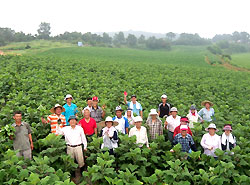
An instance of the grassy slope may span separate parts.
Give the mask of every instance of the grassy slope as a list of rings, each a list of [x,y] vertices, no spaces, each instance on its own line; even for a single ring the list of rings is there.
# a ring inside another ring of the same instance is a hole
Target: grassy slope
[[[243,53],[241,54],[236,54],[232,55],[232,59],[231,63],[237,65],[237,66],[250,69],[250,53]]]

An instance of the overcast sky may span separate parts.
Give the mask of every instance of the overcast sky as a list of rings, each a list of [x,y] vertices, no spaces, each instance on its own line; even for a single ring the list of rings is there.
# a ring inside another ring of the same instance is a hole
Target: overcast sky
[[[33,34],[37,33],[38,26],[42,22],[50,22],[52,29],[52,35],[56,35],[68,31],[78,31],[83,33],[88,32],[102,32],[125,31],[129,30],[162,33],[172,32],[179,33],[198,33],[203,37],[211,38],[216,34],[231,33],[236,30],[239,31],[246,31],[250,34],[250,0],[2,0],[0,3],[0,27],[9,27],[15,30]]]

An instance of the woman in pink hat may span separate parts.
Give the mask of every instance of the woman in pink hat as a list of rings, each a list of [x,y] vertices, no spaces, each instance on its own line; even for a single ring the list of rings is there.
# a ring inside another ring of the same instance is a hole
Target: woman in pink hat
[[[221,146],[222,150],[227,151],[225,150],[229,151],[233,149],[236,145],[236,139],[234,135],[232,135],[232,126],[229,124],[224,125],[224,129],[223,127],[224,132],[221,137]]]

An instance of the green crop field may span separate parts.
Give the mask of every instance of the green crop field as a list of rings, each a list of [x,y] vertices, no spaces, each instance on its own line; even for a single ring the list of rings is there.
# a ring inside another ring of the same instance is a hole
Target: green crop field
[[[241,54],[236,54],[232,55],[232,60],[231,62],[236,65],[240,67],[241,67],[245,68],[250,69],[250,53],[243,53]]]
[[[0,56],[0,125],[2,129],[0,136],[1,141],[0,146],[0,184],[72,184],[70,174],[76,168],[76,164],[65,152],[66,145],[63,138],[50,134],[50,126],[41,124],[40,117],[49,115],[49,110],[57,103],[64,104],[64,98],[66,94],[73,94],[74,102],[81,111],[86,105],[86,97],[98,96],[100,100],[100,105],[106,104],[107,108],[107,115],[114,116],[115,107],[119,105],[126,109],[123,100],[123,92],[127,91],[129,95],[136,94],[144,110],[144,122],[146,121],[149,111],[160,103],[160,98],[163,93],[167,94],[171,103],[178,108],[180,116],[185,116],[188,112],[190,105],[195,104],[200,110],[202,101],[208,99],[214,103],[216,121],[215,122],[219,130],[218,135],[222,134],[223,124],[230,123],[233,127],[233,132],[237,139],[237,147],[233,149],[235,155],[228,155],[218,149],[217,153],[218,159],[206,156],[199,144],[202,136],[208,123],[197,124],[193,130],[194,140],[199,151],[190,153],[187,160],[187,154],[180,152],[180,145],[175,146],[175,153],[170,152],[171,146],[166,134],[150,142],[150,149],[146,148],[141,149],[136,146],[134,137],[130,138],[126,135],[119,134],[119,146],[116,151],[116,157],[103,152],[100,148],[103,139],[94,137],[88,144],[86,163],[88,167],[81,180],[82,184],[169,184],[250,184],[249,164],[250,160],[250,121],[249,117],[250,95],[250,72],[233,71],[217,66],[211,66],[205,62],[206,47],[176,46],[169,51],[161,50],[154,51],[122,48],[77,47],[65,45],[59,48],[53,47],[42,49],[38,47],[35,53],[31,49],[23,52],[21,56]],[[18,159],[12,149],[12,142],[7,136],[12,132],[8,126],[13,122],[12,113],[16,110],[21,110],[24,114],[23,118],[32,126],[34,146],[33,155],[34,160],[28,161]],[[233,60],[237,58],[233,54]]]

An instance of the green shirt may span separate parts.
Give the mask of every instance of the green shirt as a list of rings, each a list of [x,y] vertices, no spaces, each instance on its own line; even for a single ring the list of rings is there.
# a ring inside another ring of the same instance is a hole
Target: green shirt
[[[21,150],[21,151],[30,149],[29,133],[30,135],[31,133],[31,128],[28,123],[22,122],[20,126],[17,126],[16,123],[12,124],[13,128],[14,126],[16,130],[15,133],[15,139],[13,141],[14,150]]]

